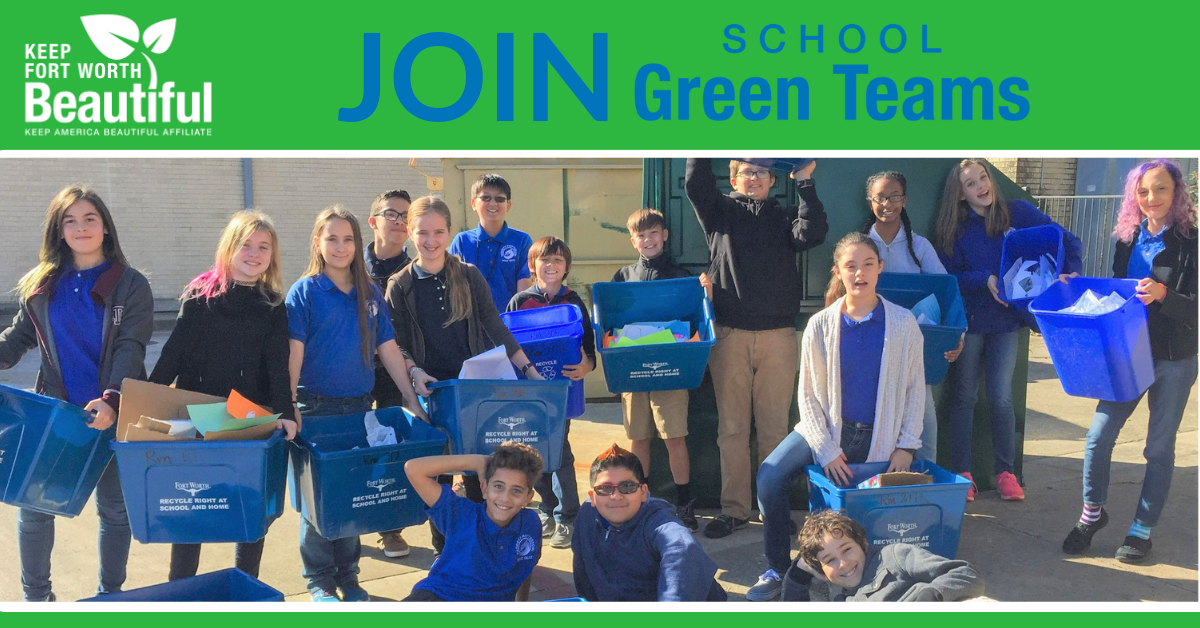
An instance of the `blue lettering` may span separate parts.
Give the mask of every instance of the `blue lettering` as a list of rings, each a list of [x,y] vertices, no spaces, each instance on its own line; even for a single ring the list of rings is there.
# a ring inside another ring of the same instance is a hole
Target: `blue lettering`
[[[338,120],[344,122],[358,122],[366,119],[374,113],[378,104],[380,92],[380,33],[365,33],[363,37],[364,41],[363,66],[363,99],[356,108],[339,108]]]
[[[770,85],[765,79],[758,77],[751,77],[743,81],[740,90],[739,105],[742,116],[747,120],[758,121],[765,119],[770,114],[770,105],[755,108],[755,102],[770,101]]]
[[[834,65],[832,69],[834,74],[841,74],[845,75],[845,120],[856,120],[856,77],[860,74],[866,74],[868,71],[868,66],[864,64],[858,64],[856,65]]]
[[[680,78],[678,82],[679,113],[678,120],[690,120],[690,92],[694,89],[700,87],[702,81],[698,78]]]
[[[393,75],[394,90],[405,109],[422,120],[433,122],[443,122],[457,119],[469,111],[477,101],[482,91],[482,68],[479,56],[470,44],[457,35],[443,32],[433,32],[420,35],[406,44],[397,57]],[[466,74],[464,89],[458,100],[446,107],[430,107],[419,101],[412,89],[411,80],[412,67],[418,54],[430,47],[446,47],[455,52],[463,62]]]
[[[1024,120],[1028,115],[1030,110],[1030,104],[1027,98],[1013,93],[1014,88],[1020,91],[1028,91],[1029,85],[1023,78],[1015,77],[1010,77],[1001,81],[999,86],[1001,98],[1006,101],[1016,106],[1016,111],[1007,106],[1000,107],[1000,114],[1003,119],[1010,121]]]
[[[878,104],[894,102],[898,99],[896,83],[891,79],[886,77],[878,77],[871,80],[868,84],[866,92],[866,104],[869,117],[874,120],[883,121],[892,119],[896,113],[896,106],[888,105],[881,110]]]
[[[897,53],[903,50],[906,44],[906,32],[899,24],[890,24],[881,31],[880,38],[881,47],[888,53]],[[887,46],[886,35],[890,29],[896,29],[900,34],[900,45],[894,49]]]
[[[730,24],[724,29],[724,33],[727,39],[732,42],[736,42],[737,48],[731,47],[729,43],[722,44],[724,48],[727,52],[734,53],[739,53],[745,50],[746,46],[745,41],[740,35],[745,35],[745,28],[738,24]],[[732,34],[736,31],[737,34]]]
[[[823,25],[818,25],[816,35],[810,36],[806,34],[806,26],[802,24],[801,29],[800,44],[802,53],[806,52],[806,42],[810,40],[815,40],[817,43],[817,53],[823,53]]]
[[[706,82],[703,94],[703,104],[706,115],[709,119],[720,121],[728,120],[732,115],[734,107],[730,106],[721,106],[718,110],[717,103],[726,102],[733,100],[733,84],[729,79],[722,77],[717,77]],[[717,93],[717,87],[721,88],[721,94]]]
[[[801,77],[795,77],[791,79],[778,78],[777,83],[777,120],[787,120],[789,115],[789,89],[795,87],[797,94],[797,120],[809,120],[809,87],[807,81]]]
[[[921,91],[904,99],[903,110],[905,119],[910,121],[923,120],[934,120],[934,102],[933,98],[934,86],[930,79],[922,77],[914,77],[905,82],[904,87],[906,92],[913,91],[915,87],[920,87]],[[915,109],[918,104],[922,106],[920,112]]]
[[[928,44],[928,25],[922,25],[922,53],[940,53],[942,48],[930,48]]]
[[[607,121],[607,33],[593,33],[592,39],[593,57],[593,89],[589,90],[578,74],[550,39],[545,33],[535,33],[533,45],[533,89],[534,121],[548,121],[548,66],[552,66],[595,121]]]
[[[982,91],[982,116],[984,120],[993,120],[993,99],[992,84],[990,80],[984,77],[972,81],[966,78],[960,77],[955,79],[943,78],[941,82],[942,94],[942,120],[954,120],[954,93],[956,89],[961,89],[962,120],[973,120],[973,96],[976,87]]]
[[[776,24],[772,24],[763,28],[760,34],[760,44],[765,51],[769,53],[777,53],[783,50],[786,42],[781,41],[778,46],[773,48],[767,45],[766,40],[766,35],[769,30],[777,30],[781,36],[785,34],[784,28]]]
[[[497,38],[497,86],[496,90],[497,104],[497,121],[514,121],[514,33],[498,33]]]
[[[865,44],[866,36],[865,31],[859,26],[855,24],[848,24],[839,31],[839,44],[844,51],[848,53],[856,53],[862,50]],[[858,32],[859,42],[857,48],[851,49],[847,46],[845,38],[846,32],[852,29]]]
[[[652,73],[659,80],[670,80],[670,73],[665,66],[658,64],[646,64],[639,69],[635,81],[635,102],[636,110],[640,118],[647,121],[662,120],[670,120],[671,94],[670,90],[655,90],[651,93],[655,99],[656,108],[651,109],[647,100],[647,88],[646,84]]]

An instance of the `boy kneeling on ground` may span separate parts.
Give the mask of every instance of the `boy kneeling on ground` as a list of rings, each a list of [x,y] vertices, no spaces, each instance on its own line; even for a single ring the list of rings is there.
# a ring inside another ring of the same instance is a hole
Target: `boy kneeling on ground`
[[[809,601],[808,588],[814,578],[829,583],[829,599],[833,601],[956,601],[981,596],[984,589],[983,578],[968,562],[948,559],[911,544],[899,543],[889,544],[868,555],[866,535],[862,526],[839,511],[824,511],[809,515],[799,535],[800,554],[789,569],[784,580],[782,600],[787,601]]]
[[[578,595],[590,601],[726,601],[726,593],[714,578],[717,566],[675,515],[675,507],[665,500],[650,497],[643,469],[638,457],[614,444],[593,462],[590,472],[590,500],[582,505],[572,540],[574,582]]]
[[[446,537],[445,549],[430,569],[429,575],[414,586],[411,594],[404,601],[510,601],[527,598],[531,574],[541,555],[541,523],[535,511],[526,508],[532,499],[534,483],[543,471],[542,457],[529,445],[506,442],[496,448],[491,456],[473,455],[433,456],[410,460],[405,465],[405,472],[414,489],[428,507],[426,511],[432,522]],[[436,477],[462,471],[474,471],[480,480],[485,503],[477,503],[454,494],[450,486],[439,484]]]

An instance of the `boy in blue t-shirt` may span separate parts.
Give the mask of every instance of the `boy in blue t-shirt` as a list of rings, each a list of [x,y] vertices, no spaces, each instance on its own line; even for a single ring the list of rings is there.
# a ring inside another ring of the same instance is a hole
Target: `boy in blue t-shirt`
[[[512,206],[511,188],[506,180],[495,174],[484,174],[472,184],[470,202],[473,210],[480,219],[476,228],[456,234],[448,252],[477,267],[486,280],[498,311],[503,311],[511,298],[517,293],[529,288],[532,283],[528,262],[528,253],[532,243],[531,237],[524,232],[509,227],[505,220]]]
[[[527,598],[529,578],[541,555],[541,524],[535,512],[526,508],[533,496],[533,486],[544,468],[541,456],[528,445],[505,441],[491,456],[474,455],[432,456],[411,460],[405,464],[405,472],[415,491],[427,505],[426,512],[433,523],[446,537],[445,549],[432,566],[428,576],[415,585],[411,594],[404,601],[510,601]],[[454,494],[449,486],[438,483],[437,476],[472,470],[480,479],[485,503],[476,503]]]

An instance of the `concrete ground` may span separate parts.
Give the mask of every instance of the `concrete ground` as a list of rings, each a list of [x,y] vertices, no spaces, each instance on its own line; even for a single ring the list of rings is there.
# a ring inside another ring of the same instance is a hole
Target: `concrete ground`
[[[1143,566],[1123,565],[1112,558],[1131,521],[1144,470],[1141,454],[1148,416],[1144,402],[1123,430],[1114,454],[1109,506],[1112,523],[1098,534],[1087,556],[1071,557],[1061,553],[1060,543],[1079,516],[1081,465],[1084,439],[1096,402],[1064,395],[1040,338],[1031,339],[1029,398],[1024,467],[1027,499],[1019,503],[1001,502],[994,492],[984,493],[968,507],[958,555],[985,573],[988,596],[1001,601],[1197,601],[1197,394],[1194,386],[1176,447],[1176,471],[1170,501],[1155,532],[1152,560]],[[90,505],[78,518],[57,520],[57,542],[54,553],[54,587],[60,601],[92,596],[96,583],[96,514]],[[375,545],[376,535],[364,535],[361,582],[376,600],[399,600],[408,594],[413,584],[425,576],[433,560],[427,525],[403,533],[413,549],[409,558],[387,560]],[[762,554],[760,525],[754,524],[721,540],[696,537],[721,568],[717,577],[737,601],[767,567]],[[288,509],[268,535],[260,579],[288,595],[288,601],[307,601],[298,550],[299,515]],[[620,404],[590,404],[586,415],[573,421],[571,435],[582,490],[586,489],[587,463],[612,442],[628,445],[621,425]],[[534,574],[532,598],[539,600],[573,596],[570,551],[547,548]],[[16,509],[0,503],[0,602],[21,599],[15,524]],[[126,589],[145,586],[166,581],[169,546],[133,543]],[[28,388],[33,382],[38,357],[32,352],[15,369],[0,372],[0,382]],[[201,572],[233,566],[231,545],[208,545],[202,557]],[[147,363],[154,363],[166,333],[157,333]],[[796,510],[792,518],[801,523],[806,513]],[[705,511],[701,523],[718,513]]]

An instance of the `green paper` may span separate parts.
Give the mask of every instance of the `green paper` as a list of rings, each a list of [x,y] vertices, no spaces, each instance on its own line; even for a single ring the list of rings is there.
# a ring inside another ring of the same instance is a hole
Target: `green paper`
[[[276,421],[282,415],[278,413],[263,417],[240,419],[233,417],[228,413],[225,402],[221,403],[188,405],[187,409],[193,424],[202,436],[211,431],[235,431],[249,428]]]
[[[641,337],[637,339],[629,339],[623,336],[617,339],[615,346],[618,347],[637,346],[661,344],[674,344],[677,340],[669,329],[664,330]]]

